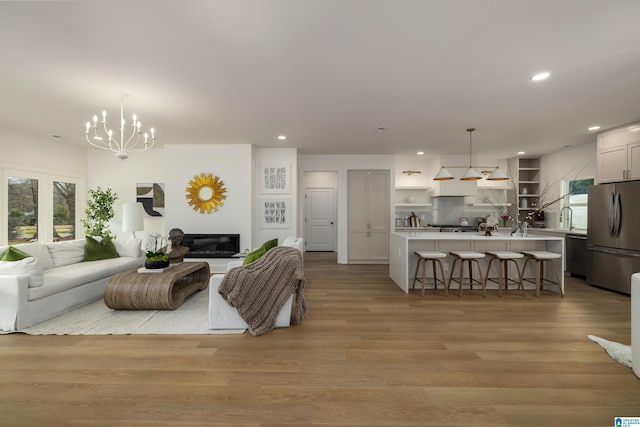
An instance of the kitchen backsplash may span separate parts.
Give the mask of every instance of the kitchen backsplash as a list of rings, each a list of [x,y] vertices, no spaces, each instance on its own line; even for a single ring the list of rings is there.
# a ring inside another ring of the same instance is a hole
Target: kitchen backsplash
[[[432,206],[429,211],[415,212],[420,219],[420,225],[425,226],[429,224],[444,225],[456,225],[460,223],[460,217],[467,217],[469,225],[476,225],[478,217],[486,218],[491,214],[498,218],[501,213],[498,209],[492,208],[474,208],[465,203],[465,197],[455,196],[450,196],[446,197],[436,197],[432,198]],[[402,226],[409,226],[405,219],[411,215],[410,211],[398,212],[397,220],[401,220]]]

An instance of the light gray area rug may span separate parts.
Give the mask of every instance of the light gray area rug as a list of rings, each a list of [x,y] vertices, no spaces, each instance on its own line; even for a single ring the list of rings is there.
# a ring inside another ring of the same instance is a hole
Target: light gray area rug
[[[175,310],[114,310],[107,307],[102,299],[39,324],[17,331],[33,335],[115,335],[138,334],[237,334],[244,333],[245,329],[235,330],[208,330],[208,290],[203,290],[189,296],[182,306]]]
[[[602,346],[612,359],[621,364],[629,368],[632,368],[632,359],[631,346],[611,341],[592,335],[588,335],[588,338]]]

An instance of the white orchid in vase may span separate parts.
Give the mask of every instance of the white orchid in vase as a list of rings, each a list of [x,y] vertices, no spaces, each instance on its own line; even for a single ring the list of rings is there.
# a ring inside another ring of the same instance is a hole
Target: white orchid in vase
[[[145,255],[147,261],[163,261],[168,262],[169,258],[170,246],[170,241],[164,236],[159,233],[151,233],[147,238],[145,245]]]

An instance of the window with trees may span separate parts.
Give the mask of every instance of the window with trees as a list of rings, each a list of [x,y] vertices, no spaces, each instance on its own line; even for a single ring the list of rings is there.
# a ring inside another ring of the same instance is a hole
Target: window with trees
[[[573,180],[567,181],[566,191],[568,195],[564,204],[564,206],[572,208],[572,218],[568,215],[563,215],[562,220],[563,227],[568,229],[572,225],[577,229],[587,229],[588,192],[588,187],[594,184],[594,178],[588,178],[587,179]],[[570,219],[573,224],[569,224]]]
[[[35,241],[41,241],[45,242],[78,239],[79,211],[84,200],[81,196],[82,188],[82,179],[70,176],[55,175],[34,171],[0,168],[0,174],[2,178],[2,192],[0,200],[2,208],[0,212],[0,245],[25,243]]]
[[[71,182],[53,181],[53,241],[66,240],[71,240],[75,239],[76,209],[76,184]]]
[[[9,244],[22,243],[38,240],[39,194],[39,180],[33,178],[13,176],[8,176],[8,195],[7,199],[8,207],[8,240]]]

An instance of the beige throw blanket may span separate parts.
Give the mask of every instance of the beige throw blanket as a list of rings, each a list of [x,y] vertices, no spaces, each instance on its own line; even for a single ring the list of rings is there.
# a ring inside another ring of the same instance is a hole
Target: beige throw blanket
[[[232,306],[236,308],[239,314],[248,325],[249,332],[255,336],[261,335],[273,329],[277,315],[288,298],[295,292],[295,304],[291,318],[291,324],[299,324],[306,312],[306,305],[304,299],[304,292],[305,282],[302,255],[299,250],[289,247],[277,246],[267,251],[261,258],[250,264],[231,269],[225,275],[218,289],[219,294]]]

